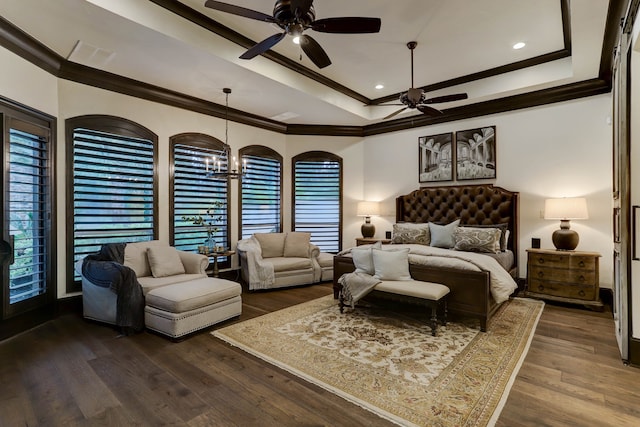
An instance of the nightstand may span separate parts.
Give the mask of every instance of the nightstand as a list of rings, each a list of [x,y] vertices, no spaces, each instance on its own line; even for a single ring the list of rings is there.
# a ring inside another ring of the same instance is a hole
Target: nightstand
[[[527,285],[526,296],[550,300],[584,305],[597,309],[602,309],[603,305],[599,297],[599,259],[601,255],[595,252],[571,251],[565,251],[546,249],[528,249],[527,278]]]
[[[360,238],[356,238],[356,245],[358,246],[368,244],[373,244],[379,241],[383,244],[391,244],[391,239],[368,238],[362,237]]]

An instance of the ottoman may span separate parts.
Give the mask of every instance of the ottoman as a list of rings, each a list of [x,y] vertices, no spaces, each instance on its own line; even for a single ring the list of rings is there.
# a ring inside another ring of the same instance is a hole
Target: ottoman
[[[242,310],[241,293],[242,289],[239,283],[223,279],[206,277],[156,288],[148,292],[145,297],[145,324],[147,328],[171,337],[176,338],[240,315]]]

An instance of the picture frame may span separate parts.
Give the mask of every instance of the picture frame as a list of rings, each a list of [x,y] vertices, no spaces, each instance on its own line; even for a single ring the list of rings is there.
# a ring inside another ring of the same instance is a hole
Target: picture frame
[[[425,183],[447,181],[452,181],[454,175],[453,171],[455,163],[454,134],[452,132],[428,136],[423,136],[418,138],[419,157],[419,183]]]
[[[459,131],[455,133],[456,175],[456,180],[496,179],[496,126],[488,126],[463,131]]]

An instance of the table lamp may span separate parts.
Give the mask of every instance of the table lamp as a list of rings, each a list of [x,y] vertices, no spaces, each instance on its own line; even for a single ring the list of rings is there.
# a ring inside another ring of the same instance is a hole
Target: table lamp
[[[357,204],[357,216],[364,216],[366,221],[362,224],[361,229],[362,236],[366,238],[372,238],[375,234],[375,227],[370,220],[371,216],[375,216],[379,215],[379,203],[377,202],[362,201]]]
[[[557,250],[574,250],[577,246],[579,242],[579,237],[578,233],[570,229],[570,220],[575,219],[588,219],[587,203],[585,198],[555,198],[553,199],[545,199],[544,219],[557,219],[561,220],[560,229],[553,232],[552,241]]]

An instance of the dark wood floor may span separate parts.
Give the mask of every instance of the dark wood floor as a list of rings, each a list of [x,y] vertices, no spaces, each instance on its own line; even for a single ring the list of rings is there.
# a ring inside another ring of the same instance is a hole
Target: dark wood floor
[[[83,320],[80,316],[69,314],[0,344],[0,426],[102,425],[106,426],[145,425],[236,426],[388,426],[392,424],[332,394],[226,344],[204,331],[177,343],[149,332],[120,339],[112,328]],[[530,348],[497,426],[640,426],[640,369],[624,366],[618,355],[610,312],[601,313],[547,304]],[[243,295],[243,320],[331,293],[329,284]]]

